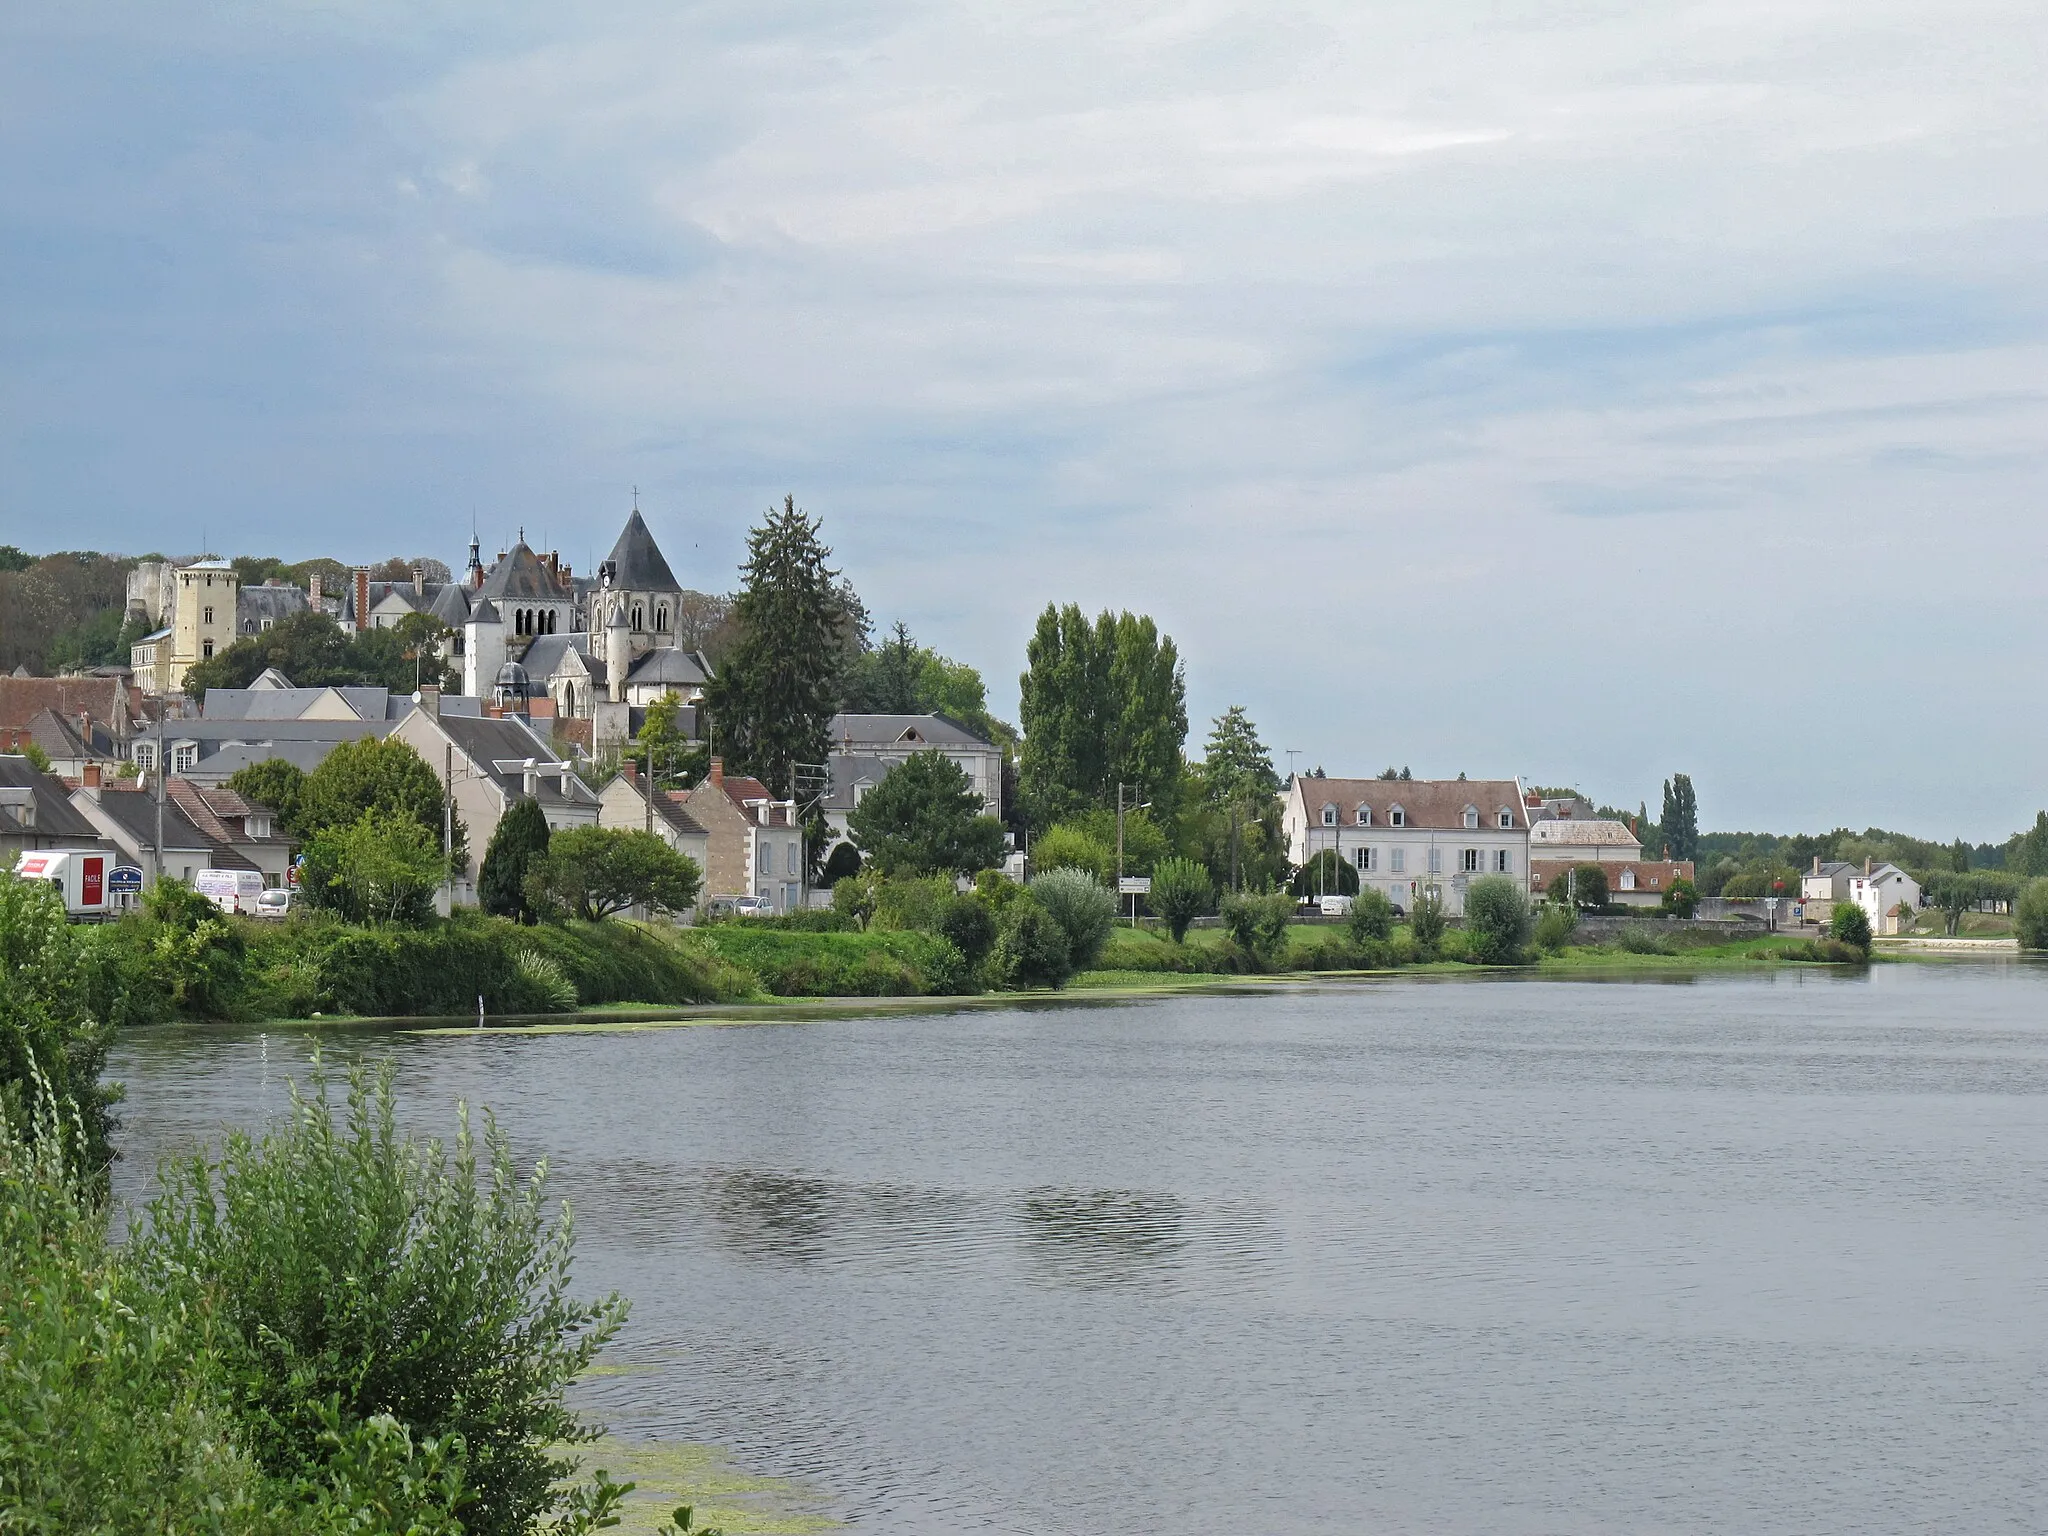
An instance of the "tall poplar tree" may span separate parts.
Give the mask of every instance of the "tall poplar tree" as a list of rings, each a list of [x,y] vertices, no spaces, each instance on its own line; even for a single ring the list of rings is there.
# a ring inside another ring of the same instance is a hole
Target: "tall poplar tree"
[[[831,552],[818,536],[821,523],[795,507],[792,495],[750,532],[742,588],[732,610],[738,637],[707,693],[713,739],[731,771],[758,776],[778,798],[789,796],[795,765],[824,763],[829,748],[827,725],[837,706],[848,654],[849,593],[827,563]]]
[[[1669,858],[1682,861],[1698,859],[1698,837],[1697,802],[1689,775],[1678,773],[1664,783],[1662,812],[1659,824]]]
[[[1181,754],[1187,731],[1184,675],[1175,645],[1149,617],[1104,612],[1092,623],[1075,604],[1043,611],[1027,648],[1028,668],[1020,680],[1020,716],[1025,735],[1019,782],[1031,819],[1041,827],[1093,806],[1113,807],[1119,782],[1138,801],[1149,801],[1162,821],[1175,812],[1181,777]]]

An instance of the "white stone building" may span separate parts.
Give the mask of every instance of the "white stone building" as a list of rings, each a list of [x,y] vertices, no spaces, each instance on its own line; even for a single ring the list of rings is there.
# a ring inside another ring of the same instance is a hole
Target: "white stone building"
[[[1282,827],[1290,860],[1299,867],[1329,848],[1358,872],[1361,888],[1382,890],[1405,913],[1423,888],[1437,886],[1453,916],[1463,912],[1464,892],[1472,880],[1488,875],[1510,875],[1520,886],[1528,876],[1530,825],[1520,781],[1344,779],[1296,776],[1282,791]]]

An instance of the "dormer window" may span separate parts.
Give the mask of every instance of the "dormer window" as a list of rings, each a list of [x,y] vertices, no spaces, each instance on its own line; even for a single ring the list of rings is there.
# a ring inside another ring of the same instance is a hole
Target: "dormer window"
[[[1462,821],[1465,828],[1476,829],[1479,824],[1479,814],[1475,806],[1467,806],[1462,813]]]
[[[1498,826],[1503,830],[1512,829],[1514,822],[1512,810],[1504,808],[1498,812]]]
[[[1370,826],[1372,822],[1372,814],[1369,806],[1361,805],[1357,808],[1356,820],[1358,826]]]
[[[1391,806],[1388,816],[1389,824],[1395,827],[1401,827],[1406,825],[1405,811],[1400,805]]]
[[[1334,804],[1327,804],[1322,807],[1321,816],[1322,824],[1327,827],[1335,827],[1338,823],[1338,810]]]

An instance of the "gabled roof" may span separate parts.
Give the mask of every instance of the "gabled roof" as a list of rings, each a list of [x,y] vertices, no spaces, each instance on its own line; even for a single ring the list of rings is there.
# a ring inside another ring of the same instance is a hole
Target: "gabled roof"
[[[467,622],[471,607],[471,589],[464,583],[452,581],[441,584],[434,594],[429,611],[432,616],[452,629],[459,629]]]
[[[583,671],[601,674],[603,670],[601,661],[593,667],[587,635],[575,632],[539,636],[534,639],[522,658],[522,663],[533,680],[541,682],[559,673],[566,658],[572,654],[583,658]]]
[[[639,511],[634,509],[606,562],[611,568],[611,586],[618,590],[661,593],[680,593],[681,589]]]
[[[36,812],[33,827],[8,826],[9,832],[25,832],[40,839],[99,842],[101,835],[97,827],[73,806],[63,781],[54,775],[39,772],[24,756],[0,755],[0,788],[31,791]]]
[[[271,808],[259,806],[223,786],[202,786],[180,777],[173,777],[165,784],[166,796],[211,843],[218,845],[240,844],[263,847],[274,847],[286,844],[289,839],[274,835],[263,838],[251,837],[245,829],[248,816],[273,816]]]
[[[121,829],[127,840],[143,850],[155,848],[157,807],[154,795],[143,791],[108,788],[102,791],[93,803],[95,809]],[[185,814],[176,803],[167,799],[162,809],[165,849],[210,851],[215,845]],[[80,794],[90,796],[91,792],[82,790]]]
[[[516,766],[531,758],[546,763],[560,760],[548,742],[517,717],[477,717],[444,715],[430,717],[476,770],[496,784],[501,791],[514,799],[525,796],[523,768]],[[572,772],[566,795],[553,777],[541,779],[535,798],[543,804],[596,804],[596,794]]]
[[[907,714],[867,714],[845,713],[833,716],[827,728],[833,751],[858,753],[882,748],[968,746],[989,748],[994,745],[954,718],[941,713]]]
[[[569,594],[557,584],[544,563],[524,542],[519,542],[491,568],[480,594],[496,603],[534,601],[564,602],[569,600]]]
[[[1513,814],[1516,828],[1527,826],[1527,809],[1516,781],[1339,779],[1297,776],[1287,793],[1298,797],[1311,824],[1319,822],[1322,805],[1336,804],[1341,826],[1354,827],[1359,805],[1369,806],[1375,831],[1389,827],[1388,812],[1397,806],[1402,810],[1405,829],[1465,831],[1462,817],[1467,805],[1479,811],[1480,830],[1497,830],[1497,813],[1503,809]]]
[[[1614,820],[1566,818],[1535,821],[1530,830],[1532,850],[1539,847],[1560,849],[1593,847],[1635,848],[1640,846],[1640,840],[1626,823]]]
[[[12,676],[0,678],[0,728],[27,726],[34,716],[47,708],[70,720],[83,712],[110,725],[115,724],[124,686],[116,677],[74,677],[52,678]]]
[[[690,791],[665,790],[657,792],[654,797],[654,811],[667,825],[680,834],[695,836],[708,835],[707,830],[686,810]],[[644,780],[636,776],[622,776],[613,783],[623,786],[644,804],[646,800]]]
[[[673,647],[658,647],[649,651],[629,668],[628,682],[635,685],[666,686],[679,689],[701,687],[709,683],[711,675],[709,664],[701,654]]]
[[[24,734],[51,758],[64,760],[94,757],[110,758],[116,755],[116,745],[110,733],[95,721],[89,722],[87,731],[82,733],[77,722],[46,708],[34,716],[26,727],[5,733],[18,738]]]

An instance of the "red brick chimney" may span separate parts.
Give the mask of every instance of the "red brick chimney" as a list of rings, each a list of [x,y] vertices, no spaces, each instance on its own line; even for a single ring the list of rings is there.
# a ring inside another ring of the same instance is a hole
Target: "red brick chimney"
[[[99,763],[90,761],[84,764],[81,783],[84,788],[98,790],[102,784],[102,769]]]
[[[714,787],[722,788],[724,776],[724,765],[721,757],[714,756],[710,760],[708,778],[708,782]]]
[[[621,775],[630,783],[637,783],[638,777],[638,765],[633,759],[625,759],[621,765]]]

